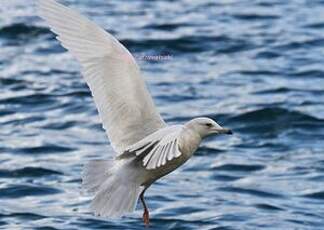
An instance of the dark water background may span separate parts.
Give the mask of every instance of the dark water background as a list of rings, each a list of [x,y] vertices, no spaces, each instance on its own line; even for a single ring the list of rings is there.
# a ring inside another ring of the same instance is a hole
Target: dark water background
[[[151,212],[151,229],[324,229],[324,0],[269,0],[265,1],[249,0],[150,1],[140,0],[131,1],[76,0],[64,2],[77,9],[113,33],[137,57],[155,101],[164,118],[170,123],[184,122],[196,116],[210,116],[221,124],[234,130],[235,136],[211,138],[204,142],[196,154],[187,164],[152,186],[147,193],[148,202]],[[45,23],[36,16],[36,9],[33,1],[15,0],[1,0],[0,5],[0,229],[143,229],[141,205],[134,214],[119,220],[109,221],[93,217],[88,210],[90,198],[80,191],[80,174],[83,164],[91,159],[114,157],[102,127],[89,91],[79,73],[79,66],[59,45]],[[170,54],[170,60],[151,61],[143,60],[143,55],[158,55]]]

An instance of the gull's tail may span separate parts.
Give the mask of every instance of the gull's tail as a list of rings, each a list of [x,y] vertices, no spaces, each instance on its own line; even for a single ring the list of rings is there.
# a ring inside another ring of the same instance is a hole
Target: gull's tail
[[[134,211],[139,196],[143,188],[131,180],[131,175],[127,175],[127,171],[121,169],[114,160],[98,160],[96,161],[92,161],[85,165],[82,177],[82,183],[84,188],[90,192],[95,193],[95,196],[91,204],[91,208],[97,216],[111,217],[116,218],[130,212]]]

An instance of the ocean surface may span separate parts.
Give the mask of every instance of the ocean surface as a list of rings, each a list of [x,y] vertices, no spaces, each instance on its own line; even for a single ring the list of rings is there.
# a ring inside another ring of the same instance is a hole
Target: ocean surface
[[[62,2],[79,11],[112,33],[133,53],[142,69],[144,77],[156,104],[164,119],[170,124],[181,123],[198,116],[208,116],[234,131],[235,135],[208,138],[194,156],[185,165],[156,183],[145,193],[151,214],[151,229],[324,229],[324,0],[236,0],[158,1],[138,0],[126,1],[92,0],[70,0]],[[94,217],[89,210],[90,196],[82,192],[80,175],[83,164],[92,159],[112,158],[114,153],[102,128],[94,103],[79,70],[79,65],[57,42],[44,21],[38,18],[34,1],[16,0],[2,0],[0,6],[0,229],[143,229],[142,208],[139,203],[136,212],[121,219],[113,220]],[[152,61],[156,56],[168,57]]]

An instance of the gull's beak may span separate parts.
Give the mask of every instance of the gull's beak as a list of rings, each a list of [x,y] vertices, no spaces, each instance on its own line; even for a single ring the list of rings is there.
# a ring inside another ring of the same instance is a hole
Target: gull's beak
[[[218,134],[223,134],[232,135],[233,133],[231,129],[226,128],[222,128],[220,129],[218,128],[213,131]]]
[[[225,128],[224,130],[224,134],[231,135],[233,134],[232,130],[230,129]]]

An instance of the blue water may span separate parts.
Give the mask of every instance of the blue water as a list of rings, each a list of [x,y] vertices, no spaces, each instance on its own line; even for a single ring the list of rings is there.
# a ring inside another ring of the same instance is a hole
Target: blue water
[[[114,34],[136,57],[142,69],[147,83],[162,116],[169,123],[181,123],[198,116],[210,116],[224,126],[232,128],[236,135],[229,137],[212,137],[205,141],[192,159],[179,169],[156,183],[148,190],[146,195],[151,214],[151,229],[324,229],[324,0],[293,0],[289,1],[269,0],[245,0],[153,1],[137,0],[133,1],[71,0],[64,3],[77,9]],[[94,217],[89,211],[90,196],[81,192],[80,175],[83,164],[89,160],[108,158],[114,156],[100,123],[92,98],[79,72],[79,66],[54,38],[44,22],[37,17],[34,1],[15,0],[1,2],[0,7],[0,229],[143,229],[141,205],[135,213],[119,220],[107,220]],[[145,55],[169,55],[170,59],[154,61],[144,59]]]

